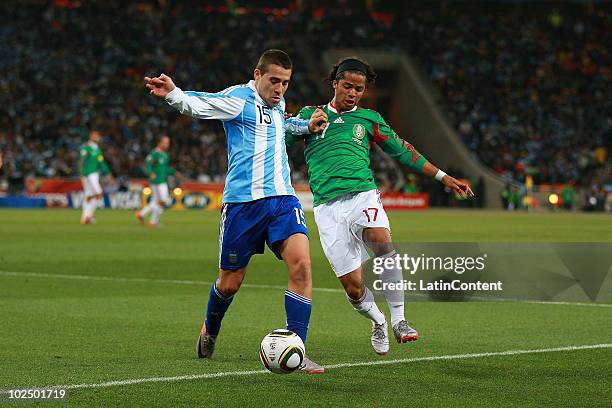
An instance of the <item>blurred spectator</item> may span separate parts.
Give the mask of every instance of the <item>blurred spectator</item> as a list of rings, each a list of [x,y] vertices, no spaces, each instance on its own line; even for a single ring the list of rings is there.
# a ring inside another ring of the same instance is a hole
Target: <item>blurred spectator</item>
[[[169,156],[186,178],[209,182],[222,182],[227,168],[227,156],[221,124],[184,118],[147,94],[141,82],[144,75],[170,74],[181,88],[215,92],[250,78],[258,55],[266,48],[283,48],[291,54],[295,66],[292,83],[287,94],[288,111],[327,100],[305,73],[306,65],[294,39],[304,37],[317,52],[332,47],[367,47],[408,52],[422,66],[443,96],[441,104],[466,146],[477,154],[481,161],[507,179],[523,183],[528,175],[536,184],[574,181],[581,186],[611,184],[612,102],[611,12],[609,4],[519,4],[512,2],[388,2],[308,1],[275,1],[263,7],[240,1],[162,1],[119,2],[110,0],[102,2],[0,2],[0,150],[4,152],[4,175],[19,185],[26,176],[76,177],[77,150],[92,123],[105,128],[104,151],[115,174],[142,177],[142,162],[159,134],[166,131],[175,141]],[[371,162],[381,189],[401,189],[397,172],[373,149]],[[306,182],[307,172],[299,145],[291,153],[294,181]],[[423,179],[421,190],[439,194],[437,188]],[[431,199],[445,204],[445,197]]]

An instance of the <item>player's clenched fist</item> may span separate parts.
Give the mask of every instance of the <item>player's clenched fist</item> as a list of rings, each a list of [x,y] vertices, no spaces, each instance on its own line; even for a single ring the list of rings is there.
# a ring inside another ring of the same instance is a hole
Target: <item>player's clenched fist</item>
[[[171,92],[176,86],[175,85],[170,77],[162,73],[160,76],[151,78],[149,77],[145,77],[145,86],[150,90],[150,94],[154,95],[161,98],[165,98],[167,94]]]
[[[309,125],[309,131],[313,134],[323,132],[327,125],[328,121],[328,117],[326,113],[321,109],[317,108],[310,118]]]

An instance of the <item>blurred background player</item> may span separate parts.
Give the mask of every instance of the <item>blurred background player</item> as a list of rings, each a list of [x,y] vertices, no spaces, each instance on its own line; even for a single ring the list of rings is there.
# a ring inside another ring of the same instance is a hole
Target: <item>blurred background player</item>
[[[162,135],[155,149],[146,156],[145,172],[148,176],[150,187],[152,191],[152,196],[148,204],[142,209],[136,213],[136,217],[140,223],[144,224],[144,217],[151,213],[149,224],[150,227],[157,227],[159,222],[160,217],[163,212],[165,207],[170,201],[167,180],[167,176],[176,174],[176,170],[169,165],[168,151],[170,144],[170,138],[166,135]]]
[[[314,196],[314,213],[325,255],[343,286],[350,302],[357,311],[372,321],[371,343],[377,354],[384,355],[389,351],[388,326],[384,315],[377,306],[372,293],[363,283],[362,264],[370,257],[365,246],[369,246],[377,257],[390,258],[396,255],[391,240],[389,221],[382,204],[370,165],[370,148],[375,142],[386,153],[406,166],[442,182],[445,186],[462,195],[474,196],[468,185],[453,178],[427,161],[412,145],[397,136],[377,111],[357,107],[369,83],[375,82],[376,74],[368,63],[358,58],[345,58],[332,67],[328,80],[334,91],[333,99],[321,109],[328,115],[328,125],[320,135],[309,135],[305,137],[306,147],[304,154],[308,167],[309,183]],[[383,290],[390,310],[393,332],[398,344],[419,339],[417,331],[409,326],[404,316],[404,290]],[[381,278],[384,283],[403,282],[402,270],[394,267],[383,272]],[[320,107],[305,107],[298,113],[298,119],[308,119]],[[300,137],[286,135],[288,145]]]
[[[98,201],[102,199],[102,188],[99,181],[99,170],[111,180],[113,179],[109,168],[105,161],[101,150],[99,146],[101,135],[98,130],[92,130],[89,134],[89,140],[85,144],[81,146],[79,156],[79,168],[84,195],[82,209],[81,224],[91,224],[95,223],[94,214],[98,205]]]
[[[242,282],[251,256],[263,252],[265,243],[287,266],[289,277],[288,288],[285,292],[285,303],[287,328],[299,335],[305,344],[311,311],[312,281],[308,234],[302,208],[292,188],[284,135],[286,130],[303,134],[323,131],[324,117],[321,112],[314,113],[310,120],[284,119],[285,101],[283,96],[288,87],[292,70],[292,63],[288,55],[280,50],[268,50],[262,54],[254,71],[254,79],[246,84],[233,86],[217,93],[183,91],[175,86],[171,78],[163,74],[154,78],[144,77],[151,94],[164,99],[179,112],[200,119],[217,119],[223,121],[227,139],[229,163],[224,191],[220,228],[220,257],[218,278],[211,287],[206,316],[196,347],[198,358],[208,358],[212,356],[223,318]],[[300,370],[308,372],[324,372],[323,367],[306,358]]]

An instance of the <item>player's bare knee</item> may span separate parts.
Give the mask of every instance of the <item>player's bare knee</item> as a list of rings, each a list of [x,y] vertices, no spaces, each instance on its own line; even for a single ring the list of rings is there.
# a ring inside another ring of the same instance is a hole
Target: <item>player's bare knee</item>
[[[362,298],[364,294],[365,288],[361,285],[350,285],[345,287],[345,291],[347,295],[352,301],[356,301]]]
[[[391,239],[390,232],[385,228],[368,228],[363,231],[363,239],[367,244],[369,248],[373,251],[376,256],[380,256],[385,255],[393,251],[394,249]]]
[[[310,275],[311,267],[311,261],[309,257],[305,256],[306,257],[301,257],[292,263],[291,267],[297,274]]]
[[[289,269],[290,279],[296,283],[301,282],[306,283],[311,282],[311,262],[309,257],[302,257],[297,260],[290,265]]]
[[[226,296],[231,296],[238,292],[239,288],[240,289],[243,278],[243,274],[239,272],[231,272],[229,273],[221,273],[216,283],[217,290],[222,294]]]
[[[238,292],[239,288],[240,290],[241,283],[234,280],[218,280],[217,283],[217,289],[222,295],[227,296],[231,296]]]

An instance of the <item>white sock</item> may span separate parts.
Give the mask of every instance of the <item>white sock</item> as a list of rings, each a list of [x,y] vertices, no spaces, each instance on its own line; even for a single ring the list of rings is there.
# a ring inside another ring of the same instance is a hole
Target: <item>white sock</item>
[[[147,216],[152,210],[152,205],[150,202],[149,204],[142,209],[141,209],[139,213],[143,217]]]
[[[368,318],[377,324],[381,324],[385,322],[385,318],[384,314],[380,311],[374,300],[373,293],[366,287],[363,295],[360,299],[356,300],[352,299],[347,296],[349,301],[357,312],[364,316]]]
[[[98,200],[95,196],[94,198],[90,200],[90,216],[93,218],[95,211],[98,206]]]
[[[404,291],[400,289],[396,290],[384,290],[383,294],[387,302],[390,312],[392,326],[405,319],[404,312]],[[403,279],[402,269],[397,267],[395,264],[390,268],[385,268],[380,277],[383,283],[401,283]],[[381,258],[390,258],[396,256],[396,251],[391,252],[380,257]]]
[[[91,209],[90,201],[85,198],[84,199],[82,203],[82,218],[87,218],[91,216],[91,214],[90,207]]]
[[[163,209],[158,203],[154,203],[152,207],[152,213],[150,221],[153,224],[158,224],[159,222],[160,217],[164,210]]]

